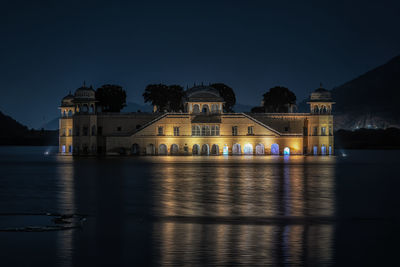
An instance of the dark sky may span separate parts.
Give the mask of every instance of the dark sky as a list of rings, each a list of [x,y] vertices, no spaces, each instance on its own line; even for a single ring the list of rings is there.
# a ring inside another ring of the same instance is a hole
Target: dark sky
[[[63,96],[79,87],[84,81],[97,87],[105,83],[121,84],[128,92],[128,101],[142,103],[142,92],[148,83],[180,84],[184,86],[196,83],[223,82],[235,88],[238,103],[255,105],[260,102],[262,94],[275,85],[285,86],[295,92],[299,100],[303,99],[322,82],[326,88],[331,89],[387,61],[400,53],[400,1],[317,1],[305,4],[301,1],[168,1],[100,1],[2,1],[0,8],[0,110],[31,127],[39,127],[43,122],[55,118],[58,114],[57,108]]]

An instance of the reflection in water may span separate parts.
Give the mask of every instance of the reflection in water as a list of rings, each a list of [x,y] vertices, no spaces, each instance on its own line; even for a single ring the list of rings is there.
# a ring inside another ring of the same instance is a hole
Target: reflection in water
[[[62,214],[70,214],[75,212],[74,172],[73,160],[72,157],[60,157],[60,156],[56,159],[58,160],[57,171],[58,185],[57,183],[58,191],[58,204],[59,208],[58,212]],[[73,236],[71,231],[58,231],[57,234],[58,235],[57,242],[58,249],[57,250],[58,265],[63,267],[67,267],[72,266],[73,244]]]
[[[160,248],[160,263],[164,265],[197,264],[211,264],[224,265],[233,264],[256,265],[307,264],[329,265],[332,259],[333,225],[326,223],[311,223],[307,218],[334,217],[334,158],[323,162],[314,158],[314,162],[304,162],[310,159],[303,157],[280,158],[276,159],[249,159],[237,158],[225,163],[217,159],[214,166],[210,161],[187,164],[170,163],[154,171],[153,184],[154,213],[166,219],[154,224],[153,231],[155,246]],[[259,218],[274,219],[272,223],[268,221],[259,223]],[[183,216],[191,221],[182,221]]]

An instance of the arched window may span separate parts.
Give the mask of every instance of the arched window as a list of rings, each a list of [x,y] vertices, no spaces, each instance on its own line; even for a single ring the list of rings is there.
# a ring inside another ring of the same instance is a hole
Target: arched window
[[[152,144],[148,144],[146,147],[146,155],[154,155],[155,151],[154,145]]]
[[[274,155],[279,155],[279,145],[277,144],[272,144],[271,147],[271,154]]]
[[[212,104],[211,109],[212,113],[218,113],[218,104]]]
[[[135,144],[132,145],[131,150],[131,154],[134,155],[139,155],[140,153],[139,145],[135,143]]]
[[[86,104],[82,106],[82,112],[87,113],[88,111],[88,107]]]
[[[232,154],[235,155],[240,155],[241,153],[241,148],[240,144],[234,144],[232,148]]]
[[[73,114],[71,109],[70,111],[69,109],[68,113],[68,117],[72,117]]]
[[[212,155],[219,155],[219,146],[215,144],[212,146],[211,154],[212,152]]]
[[[283,153],[285,155],[290,155],[290,148],[289,147],[285,147]]]
[[[326,155],[326,147],[327,146],[323,145],[321,147],[321,155]]]
[[[91,129],[91,135],[94,136],[96,135],[96,127],[94,124]]]
[[[179,152],[179,146],[177,144],[173,144],[171,145],[170,154],[173,155],[177,155]]]
[[[332,146],[329,146],[329,152],[328,150],[329,155],[332,155]]]
[[[192,153],[194,155],[200,155],[200,145],[196,144],[194,146],[193,144]]]
[[[199,125],[193,125],[192,128],[192,136],[200,136],[201,134],[201,130]]]
[[[193,113],[200,113],[200,109],[198,104],[194,104],[193,107]]]
[[[229,147],[225,144],[223,148],[223,155],[228,155],[229,153]]]
[[[264,155],[265,153],[265,149],[263,144],[258,144],[256,147],[256,155]]]
[[[318,146],[314,146],[313,149],[313,153],[314,155],[318,155]]]
[[[161,144],[159,147],[158,154],[161,155],[167,155],[167,146],[165,144]]]
[[[205,103],[202,107],[202,113],[209,113],[209,109],[210,110],[208,105],[206,104]]]
[[[253,153],[253,148],[251,144],[246,144],[244,147],[244,154],[247,155],[252,155]]]
[[[209,145],[208,144],[204,144],[202,147],[201,154],[204,155],[209,155]]]
[[[62,113],[62,117],[66,117],[66,112],[65,109]]]
[[[314,114],[318,114],[319,113],[319,109],[318,106],[314,106],[313,114],[314,112]]]
[[[90,113],[95,113],[95,109],[93,104],[91,105],[90,106]]]

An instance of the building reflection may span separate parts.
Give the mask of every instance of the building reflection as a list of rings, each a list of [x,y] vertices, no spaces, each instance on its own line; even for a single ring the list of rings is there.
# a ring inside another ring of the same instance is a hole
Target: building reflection
[[[166,265],[197,264],[230,265],[234,264],[253,265],[329,265],[333,259],[333,244],[334,226],[330,222],[335,213],[334,200],[334,158],[325,159],[315,158],[312,162],[306,157],[293,157],[289,159],[278,158],[269,160],[256,159],[251,162],[241,163],[241,157],[232,162],[211,164],[187,164],[178,168],[171,165],[154,177],[153,200],[154,213],[161,218],[153,227],[153,247],[159,248],[159,264]],[[319,218],[325,218],[324,222],[320,222]]]
[[[75,202],[74,179],[74,168],[73,161],[72,157],[57,157],[57,170],[56,170],[58,201],[58,209],[57,213],[66,214],[71,214],[75,212]],[[58,265],[64,267],[72,266],[72,259],[74,247],[74,237],[72,231],[57,231],[57,253]]]

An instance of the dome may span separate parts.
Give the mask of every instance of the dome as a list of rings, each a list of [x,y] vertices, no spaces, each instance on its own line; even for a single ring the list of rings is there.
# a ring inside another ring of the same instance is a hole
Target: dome
[[[325,101],[332,101],[331,92],[328,90],[321,87],[317,89],[312,93],[311,92],[310,101],[318,102],[319,101],[327,102]]]
[[[68,95],[63,98],[61,102],[61,106],[72,106],[74,105],[73,100],[74,102],[74,94],[73,96],[70,92]]]
[[[93,86],[87,87],[84,84],[82,87],[78,88],[75,92],[75,98],[78,99],[86,99],[84,100],[91,99],[95,100],[95,90],[91,87]]]
[[[187,102],[222,102],[224,101],[222,97],[220,95],[218,90],[210,86],[206,86],[200,85],[202,86],[196,86],[186,91],[186,98]]]

